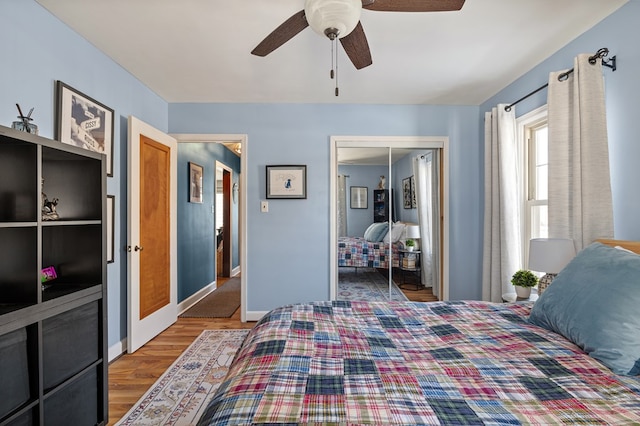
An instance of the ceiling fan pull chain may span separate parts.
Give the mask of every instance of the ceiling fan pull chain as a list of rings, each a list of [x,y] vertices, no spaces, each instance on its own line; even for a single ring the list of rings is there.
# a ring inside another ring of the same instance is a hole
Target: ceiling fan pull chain
[[[330,78],[333,79],[334,79],[334,43],[335,42],[331,41],[331,65]]]
[[[335,96],[337,97],[339,96],[338,79],[338,53],[337,38],[331,42],[336,44],[335,53],[335,71],[336,69],[335,76],[336,83],[335,92]]]

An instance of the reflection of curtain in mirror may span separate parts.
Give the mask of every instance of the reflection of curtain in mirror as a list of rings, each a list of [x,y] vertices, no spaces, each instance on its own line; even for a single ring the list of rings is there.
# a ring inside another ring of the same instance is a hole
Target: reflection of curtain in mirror
[[[422,283],[427,287],[432,287],[433,294],[440,299],[440,244],[440,229],[439,222],[440,212],[439,169],[439,156],[433,151],[427,154],[416,157],[414,161],[415,191],[417,205],[418,221],[420,228],[421,272]]]
[[[347,236],[347,202],[346,179],[347,176],[343,175],[338,175],[337,186],[337,219],[338,237]]]

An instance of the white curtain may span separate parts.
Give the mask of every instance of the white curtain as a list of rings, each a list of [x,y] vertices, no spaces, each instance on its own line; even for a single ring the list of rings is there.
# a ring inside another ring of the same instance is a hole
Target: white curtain
[[[338,216],[337,218],[338,236],[340,237],[347,236],[347,202],[346,175],[338,175],[337,186],[337,212]]]
[[[578,251],[598,238],[613,238],[613,216],[605,107],[604,86],[601,59],[597,59],[594,64],[589,63],[589,54],[580,54],[574,61],[574,70],[566,79],[558,80],[563,72],[555,72],[550,74],[548,98],[549,154],[549,196],[548,203],[549,237],[572,238]]]
[[[520,170],[517,150],[515,113],[513,109],[505,112],[505,105],[501,104],[485,114],[485,193],[483,267],[483,279],[482,298],[487,301],[501,302],[503,293],[512,292],[511,277],[521,266],[522,260],[520,209],[521,202],[519,195]]]
[[[439,156],[432,151],[427,154],[418,156],[414,160],[413,165],[416,187],[415,192],[420,233],[421,269],[421,283],[427,287],[432,287],[432,293],[441,300],[440,287],[440,228],[439,224],[440,212]]]

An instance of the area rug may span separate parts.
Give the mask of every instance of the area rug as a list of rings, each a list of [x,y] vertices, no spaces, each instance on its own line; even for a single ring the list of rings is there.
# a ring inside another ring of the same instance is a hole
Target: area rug
[[[241,293],[241,281],[240,277],[235,277],[229,279],[221,286],[206,296],[186,311],[179,316],[182,318],[227,318],[231,317],[240,305]]]
[[[183,426],[194,425],[205,410],[208,403],[226,375],[229,366],[235,354],[249,331],[248,329],[237,330],[204,330],[201,334],[179,357],[116,425],[129,426],[168,425]]]
[[[405,301],[409,300],[393,281],[389,287],[388,277],[384,276],[376,269],[361,268],[339,267],[338,284],[338,300],[348,300],[385,301],[394,300]]]

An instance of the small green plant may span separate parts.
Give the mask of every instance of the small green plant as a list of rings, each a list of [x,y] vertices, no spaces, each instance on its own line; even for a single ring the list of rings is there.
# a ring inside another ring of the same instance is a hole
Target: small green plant
[[[512,277],[511,282],[514,286],[525,287],[525,288],[529,287],[533,287],[537,285],[538,279],[531,271],[527,270],[518,270]]]
[[[415,241],[412,239],[408,239],[405,241],[405,245],[408,247],[414,247],[415,245]]]

